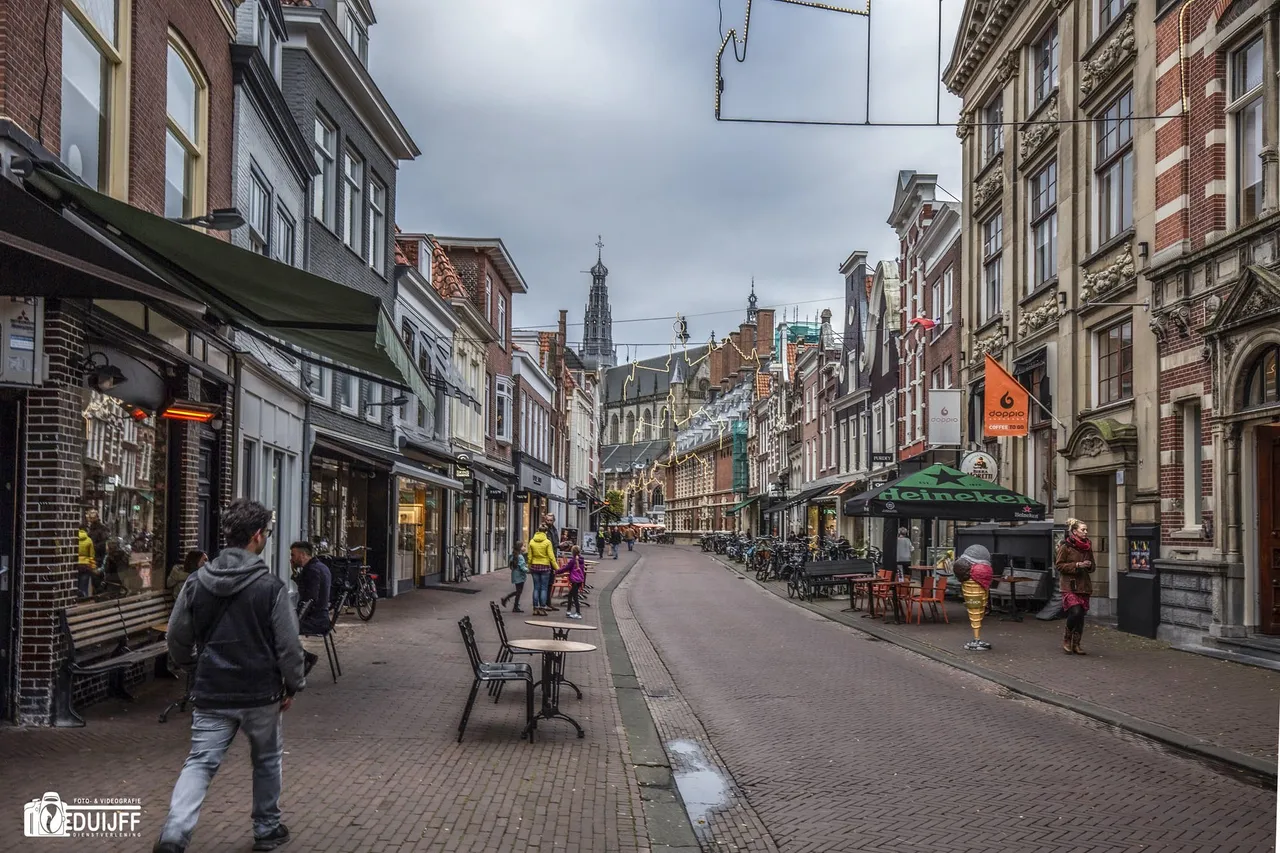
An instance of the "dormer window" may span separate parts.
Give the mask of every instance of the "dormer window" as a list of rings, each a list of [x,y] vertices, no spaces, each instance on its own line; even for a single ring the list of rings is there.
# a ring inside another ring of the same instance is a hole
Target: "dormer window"
[[[358,12],[348,3],[347,11],[345,33],[347,41],[360,60],[362,64],[367,64],[368,58],[368,28],[364,21],[360,19]]]
[[[275,63],[275,56],[276,44],[275,35],[264,3],[259,3],[257,9],[256,39],[257,45],[266,63],[274,75],[276,70]]]

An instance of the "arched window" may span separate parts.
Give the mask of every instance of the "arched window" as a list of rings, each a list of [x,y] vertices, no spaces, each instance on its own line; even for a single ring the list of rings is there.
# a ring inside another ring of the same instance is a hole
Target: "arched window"
[[[1272,345],[1260,353],[1252,362],[1246,373],[1244,407],[1248,408],[1273,404],[1280,402],[1280,380],[1278,376],[1280,364],[1280,346]]]
[[[628,412],[626,416],[626,425],[624,439],[625,442],[630,443],[635,441],[635,433],[636,429],[635,416],[634,412]]]
[[[666,440],[670,438],[670,412],[664,407],[661,412],[660,431],[659,435],[660,439]]]
[[[662,506],[664,503],[663,491],[661,486],[656,486],[653,490],[651,496],[651,506]]]
[[[619,443],[619,420],[616,413],[610,416],[610,443],[615,445]]]
[[[651,412],[647,407],[643,412],[641,422],[642,439],[646,441],[651,440],[652,436],[651,430],[652,420]]]

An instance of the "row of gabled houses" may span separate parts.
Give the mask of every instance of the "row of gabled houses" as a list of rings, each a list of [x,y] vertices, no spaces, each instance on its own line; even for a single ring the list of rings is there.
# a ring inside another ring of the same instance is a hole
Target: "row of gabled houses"
[[[531,289],[502,239],[447,237],[397,227],[399,172],[421,152],[367,68],[374,13],[368,0],[238,0],[87,3],[2,0],[0,9],[0,303],[0,719],[32,724],[50,723],[55,682],[67,652],[59,615],[97,586],[78,579],[78,564],[87,558],[126,577],[138,590],[166,590],[170,569],[194,549],[215,556],[221,546],[220,514],[237,497],[261,500],[275,515],[265,560],[287,577],[290,542],[309,540],[337,565],[367,563],[387,596],[506,566],[513,545],[550,513],[561,528],[585,528],[597,471],[595,376],[566,345],[564,315],[556,331],[522,332],[512,326],[516,300]],[[87,678],[76,689],[88,699],[107,686]]]

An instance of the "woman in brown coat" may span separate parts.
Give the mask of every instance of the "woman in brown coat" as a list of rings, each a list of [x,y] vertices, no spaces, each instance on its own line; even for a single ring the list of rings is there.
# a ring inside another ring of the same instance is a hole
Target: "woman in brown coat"
[[[1073,518],[1068,520],[1068,535],[1058,549],[1055,563],[1061,579],[1064,606],[1067,616],[1063,647],[1064,653],[1082,655],[1086,654],[1080,647],[1085,615],[1088,611],[1092,590],[1091,577],[1096,565],[1086,523]]]

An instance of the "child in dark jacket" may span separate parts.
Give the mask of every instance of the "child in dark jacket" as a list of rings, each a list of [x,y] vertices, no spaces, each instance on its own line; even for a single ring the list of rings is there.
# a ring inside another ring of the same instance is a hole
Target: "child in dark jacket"
[[[579,546],[573,546],[571,556],[565,565],[556,574],[568,574],[571,587],[568,598],[566,618],[575,619],[581,619],[580,606],[580,591],[585,581],[585,562]]]

